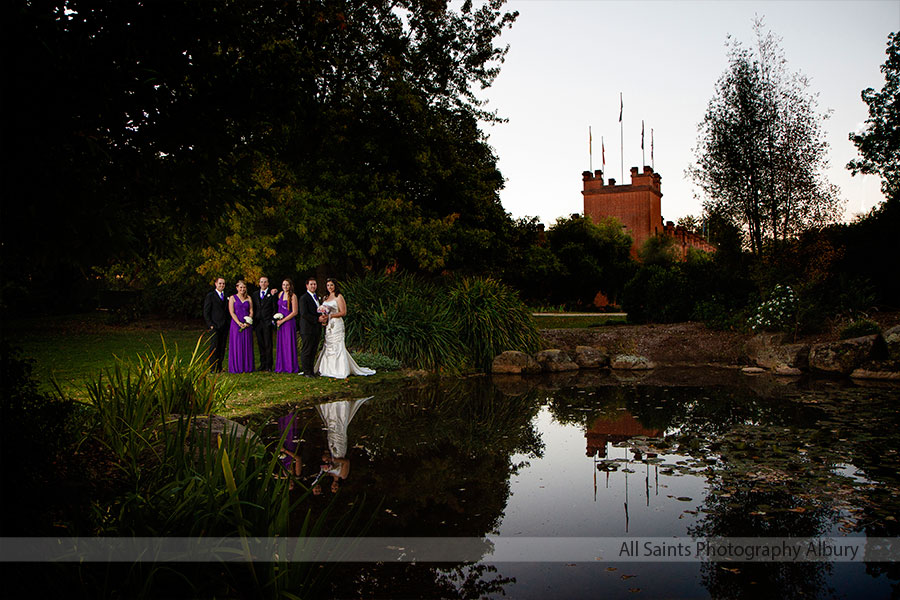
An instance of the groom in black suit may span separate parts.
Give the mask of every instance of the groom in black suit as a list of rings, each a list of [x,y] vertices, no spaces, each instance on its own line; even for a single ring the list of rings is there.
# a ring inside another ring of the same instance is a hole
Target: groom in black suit
[[[273,331],[275,327],[272,317],[277,310],[277,290],[269,288],[269,282],[267,277],[263,276],[259,280],[259,290],[251,295],[253,306],[254,323],[253,328],[255,332],[259,349],[261,371],[273,371]]]
[[[221,372],[228,337],[229,319],[227,304],[227,300],[224,294],[225,282],[224,278],[218,276],[215,281],[215,289],[209,292],[205,299],[203,309],[204,318],[210,333],[208,359],[215,372]]]
[[[318,347],[322,326],[327,318],[317,312],[319,305],[319,300],[315,293],[317,288],[317,281],[313,276],[306,280],[306,292],[298,295],[300,327],[300,333],[302,342],[300,355],[301,369],[305,377],[315,377],[313,370],[315,353]]]

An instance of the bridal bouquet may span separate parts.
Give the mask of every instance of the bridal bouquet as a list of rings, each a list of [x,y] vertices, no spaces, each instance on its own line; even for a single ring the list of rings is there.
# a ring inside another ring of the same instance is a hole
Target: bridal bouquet
[[[321,314],[328,315],[333,311],[332,307],[324,304],[318,307],[317,312]]]
[[[246,324],[251,325],[253,324],[253,318],[249,315],[244,317],[244,320]]]
[[[278,312],[273,315],[273,320],[275,320],[276,321],[281,319],[285,317],[284,316],[282,313]]]

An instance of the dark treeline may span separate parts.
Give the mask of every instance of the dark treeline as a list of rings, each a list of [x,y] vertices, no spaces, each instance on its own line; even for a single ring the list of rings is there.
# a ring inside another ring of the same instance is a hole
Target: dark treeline
[[[134,0],[11,1],[2,8],[6,80],[3,112],[4,196],[3,262],[7,289],[60,290],[68,302],[90,306],[98,287],[143,288],[169,284],[175,292],[206,284],[214,275],[254,278],[264,272],[276,279],[325,267],[339,275],[392,267],[433,274],[445,270],[498,273],[511,260],[515,240],[524,235],[498,202],[503,180],[480,126],[499,118],[486,110],[474,92],[491,84],[506,51],[495,40],[516,18],[494,0],[474,9],[466,2],[457,13],[434,1],[186,2],[147,3]],[[17,295],[4,293],[5,303],[16,303]]]
[[[139,311],[198,317],[202,295],[214,276],[253,281],[264,273],[276,287],[282,278],[319,274],[342,278],[394,270],[430,277],[446,274],[488,276],[513,286],[529,304],[589,308],[598,290],[638,320],[700,319],[733,327],[778,283],[802,287],[807,300],[824,312],[900,305],[896,281],[897,255],[891,243],[898,221],[895,196],[863,219],[849,225],[824,225],[747,244],[747,227],[729,211],[708,211],[705,222],[720,250],[712,257],[693,253],[686,262],[674,261],[664,240],[655,240],[637,263],[629,256],[630,240],[617,224],[573,215],[544,228],[534,218],[512,219],[498,200],[504,181],[482,128],[503,118],[480,100],[477,93],[495,80],[506,52],[499,37],[517,18],[497,0],[451,9],[441,0],[310,1],[146,2],[135,0],[12,0],[2,7],[4,89],[2,100],[2,307],[8,311],[69,312],[96,307],[108,291],[133,292]],[[891,177],[897,143],[892,113],[875,110],[896,96],[897,42],[889,38],[885,90],[862,92],[876,126],[856,142],[867,162],[854,168]],[[884,139],[877,152],[866,149],[874,138]]]

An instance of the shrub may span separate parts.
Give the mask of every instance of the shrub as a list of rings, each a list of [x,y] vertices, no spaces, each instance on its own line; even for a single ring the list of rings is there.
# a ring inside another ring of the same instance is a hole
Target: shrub
[[[377,371],[394,371],[399,370],[402,366],[398,360],[373,352],[354,352],[352,355],[355,361],[361,366],[371,368]]]
[[[840,332],[840,339],[848,339],[870,335],[881,333],[881,328],[879,324],[869,319],[860,319],[849,323],[842,328]]]
[[[748,324],[753,331],[789,331],[796,328],[798,315],[798,299],[791,286],[779,285],[775,286],[767,299],[757,306],[755,311],[748,320]]]
[[[470,366],[484,369],[497,353],[513,349],[531,351],[537,347],[538,334],[528,309],[511,288],[493,279],[465,278],[431,282],[403,273],[388,275],[369,274],[343,283],[350,307],[346,325],[348,346],[377,353],[395,359],[405,366],[422,369],[459,371]]]
[[[470,363],[477,368],[487,371],[496,355],[508,350],[532,352],[539,348],[540,338],[530,312],[513,289],[491,278],[463,278],[452,281],[444,298],[454,319],[465,352]]]
[[[0,499],[2,503],[2,530],[5,535],[55,535],[47,514],[49,507],[60,499],[60,474],[65,471],[66,462],[78,437],[78,407],[73,402],[41,392],[32,374],[33,361],[22,357],[20,351],[4,341],[0,345],[0,414],[0,471],[2,479]]]
[[[667,267],[656,265],[646,265],[641,267],[632,279],[626,284],[623,296],[623,307],[630,321],[639,322],[653,321],[658,322],[674,322],[687,320],[691,315],[693,304],[682,266],[678,265]]]

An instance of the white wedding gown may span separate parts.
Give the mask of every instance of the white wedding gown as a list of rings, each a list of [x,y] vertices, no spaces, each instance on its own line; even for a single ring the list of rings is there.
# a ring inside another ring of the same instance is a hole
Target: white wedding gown
[[[329,451],[334,458],[346,458],[348,443],[347,430],[350,422],[360,407],[373,396],[350,401],[338,401],[317,405],[316,408],[325,426]]]
[[[346,334],[342,317],[330,318],[325,329],[325,336],[323,349],[318,356],[313,370],[323,376],[343,379],[350,375],[359,375],[366,376],[376,374],[375,370],[359,366],[350,355],[346,348],[344,338]],[[336,299],[321,303],[330,307],[332,312],[336,312],[338,308]]]

